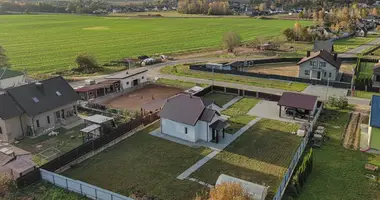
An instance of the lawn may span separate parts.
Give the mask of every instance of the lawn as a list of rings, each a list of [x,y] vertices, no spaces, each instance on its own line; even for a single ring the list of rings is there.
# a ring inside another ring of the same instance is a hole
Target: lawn
[[[33,138],[28,137],[20,140],[18,144],[14,144],[18,147],[30,152],[34,155],[33,160],[41,165],[47,161],[42,157],[38,156],[38,152],[39,153],[46,150],[43,154],[46,156],[52,155],[54,153],[58,153],[55,151],[51,151],[47,150],[52,147],[60,151],[60,155],[61,154],[65,153],[83,144],[83,140],[80,131],[84,126],[83,124],[68,130],[61,128],[54,130],[59,133],[57,136],[49,136],[47,134]],[[37,145],[42,145],[42,148],[37,148]]]
[[[372,127],[371,137],[370,142],[370,147],[374,149],[380,150],[380,128]]]
[[[355,90],[354,95],[356,97],[362,98],[371,99],[373,95],[380,95],[380,93],[376,92],[363,91]]]
[[[350,37],[348,38],[335,41],[334,42],[334,48],[335,52],[341,53],[346,52],[359,46],[366,43],[370,42],[375,39],[377,38],[375,37]]]
[[[245,180],[269,186],[269,196],[273,197],[289,165],[294,154],[301,142],[300,138],[290,133],[296,131],[299,125],[287,123],[274,120],[262,119],[244,133],[236,140],[202,167],[192,174],[192,177],[214,185],[217,179],[220,174],[225,174]]]
[[[213,92],[201,97],[204,99],[213,101],[213,102],[221,107],[227,103],[229,102],[237,96],[235,95],[223,93]]]
[[[256,105],[260,100],[252,98],[243,98],[224,111],[222,111],[222,114],[230,116],[229,120],[228,118],[229,127],[227,127],[226,132],[233,134],[243,127],[255,118],[254,116],[247,115],[248,111]]]
[[[19,200],[23,199],[28,200],[26,199],[47,200],[85,200],[89,199],[72,192],[70,192],[64,189],[55,186],[49,183],[46,183],[41,181],[41,182],[29,186],[16,191],[9,196],[1,200],[14,200],[19,199]]]
[[[188,180],[179,180],[176,177],[206,155],[212,151],[205,148],[192,148],[188,147],[149,135],[148,133],[160,127],[159,123],[155,123],[132,136],[126,140],[116,145],[85,161],[74,168],[67,170],[63,175],[76,179],[128,196],[134,193],[141,193],[167,200],[182,199],[193,199],[198,191],[205,189],[202,185]]]
[[[92,54],[102,63],[127,57],[133,57],[141,55],[146,55],[174,53],[192,51],[203,49],[211,49],[220,48],[222,35],[228,31],[235,31],[239,33],[244,41],[252,40],[259,36],[275,36],[280,34],[283,29],[294,26],[294,20],[266,20],[247,18],[140,18],[93,16],[64,14],[56,15],[0,15],[0,43],[6,50],[14,69],[21,70],[27,69],[30,74],[49,73],[72,68],[76,55],[86,52]],[[299,21],[304,25],[312,24],[310,21]]]
[[[161,69],[160,72],[164,74],[169,74],[179,76],[183,76],[197,78],[212,80],[212,77],[215,81],[219,81],[235,83],[249,85],[260,87],[276,88],[278,89],[301,92],[309,85],[304,83],[275,80],[260,78],[251,77],[243,76],[239,76],[227,74],[214,73],[213,77],[210,72],[205,72],[193,70],[190,70],[188,65],[177,65],[175,66],[168,66]]]
[[[359,77],[357,78],[362,79],[368,78],[370,79],[372,78],[373,72],[374,63],[370,63],[366,62],[368,63],[360,63],[360,68]]]
[[[162,78],[160,78],[155,82],[158,84],[168,86],[180,88],[184,89],[188,89],[195,86],[206,87],[209,85],[203,84],[198,84],[190,82],[182,81],[178,80],[174,80]]]
[[[348,123],[349,111],[345,110],[325,109],[324,113],[320,118],[320,123],[325,126],[330,138],[323,146],[321,149],[313,149],[314,156],[313,171],[309,177],[306,184],[303,189],[301,194],[298,200],[319,200],[323,198],[331,200],[339,200],[376,199],[380,199],[380,193],[378,187],[369,180],[365,178],[366,171],[364,167],[367,162],[379,163],[380,160],[378,156],[377,156],[343,148],[341,144],[341,136],[345,129],[346,124]]]

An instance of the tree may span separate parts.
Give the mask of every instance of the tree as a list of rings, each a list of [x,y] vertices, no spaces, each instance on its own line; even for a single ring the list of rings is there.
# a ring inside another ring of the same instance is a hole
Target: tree
[[[371,14],[375,16],[378,16],[378,11],[376,7],[374,9],[373,7]]]
[[[315,9],[313,12],[313,16],[312,14],[314,24],[315,26],[318,22],[318,13]]]
[[[293,31],[294,31],[296,38],[296,40],[299,40],[301,33],[302,27],[300,23],[298,22],[297,21],[294,25]]]
[[[266,4],[265,3],[261,3],[259,6],[259,10],[262,11],[268,10],[267,9]]]
[[[78,67],[78,71],[86,73],[92,73],[100,70],[100,67],[97,62],[95,58],[92,56],[86,53],[84,54],[79,54],[75,60],[76,64],[77,62]]]
[[[295,35],[293,30],[290,28],[288,28],[283,31],[283,35],[286,37],[287,41],[293,41],[295,39]]]
[[[227,48],[229,52],[233,52],[234,48],[239,46],[241,43],[241,38],[239,34],[231,31],[230,32],[226,32],[223,37],[222,40],[224,48]]]
[[[9,62],[8,62],[9,60],[6,54],[5,55],[5,50],[1,45],[0,47],[0,68],[6,67],[9,68],[10,66]]]

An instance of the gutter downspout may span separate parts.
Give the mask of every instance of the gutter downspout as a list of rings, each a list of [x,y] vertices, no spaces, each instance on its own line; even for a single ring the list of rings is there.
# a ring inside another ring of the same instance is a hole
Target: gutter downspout
[[[19,117],[21,129],[22,131],[22,136],[25,136],[25,132],[23,128],[22,115],[19,116]]]

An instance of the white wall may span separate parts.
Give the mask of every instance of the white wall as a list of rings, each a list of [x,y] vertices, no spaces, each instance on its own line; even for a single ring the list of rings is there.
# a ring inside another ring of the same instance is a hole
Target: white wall
[[[305,78],[310,79],[310,77],[312,74],[311,70],[313,69],[313,66],[311,66],[310,61],[317,61],[318,65],[317,69],[318,67],[319,69],[319,64],[320,62],[324,62],[326,63],[326,67],[321,67],[321,79],[323,80],[327,80],[329,77],[329,73],[331,73],[331,77],[330,80],[336,80],[338,69],[333,66],[327,62],[326,62],[322,59],[318,57],[313,59],[312,59],[301,64],[300,63],[299,70],[299,77],[301,78]],[[309,75],[306,75],[305,70],[307,70],[309,71]],[[326,71],[326,77],[325,75],[324,71],[325,73]],[[318,68],[317,70],[319,70]],[[316,73],[315,71],[314,73]]]
[[[195,127],[195,132],[197,140],[210,141],[212,136],[209,131],[207,136],[207,133],[209,124],[206,122],[202,121],[198,121]]]
[[[20,76],[13,77],[1,80],[0,81],[0,88],[3,89],[16,86],[22,84],[20,83],[24,82],[24,75],[20,75]]]
[[[2,119],[0,119],[0,125],[2,132],[2,134],[0,134],[0,140],[8,141],[7,132],[7,127],[5,121]]]
[[[24,127],[24,131],[26,130],[26,126],[23,127],[23,128],[21,127],[20,118],[21,117],[18,116],[5,120],[0,119],[0,126],[2,129],[2,134],[0,134],[0,140],[7,141],[12,141],[16,138],[21,137],[23,134],[23,129]]]
[[[176,122],[168,119],[162,118],[161,119],[161,132],[168,135],[179,138],[189,141],[194,142],[198,141],[197,140],[195,133],[195,127],[190,125],[185,124]],[[185,127],[187,127],[187,134],[185,134]]]
[[[138,79],[139,80],[139,84],[142,83],[146,82],[147,80],[147,72],[146,72],[133,76],[123,79],[120,80],[121,88],[124,89],[131,88],[133,83],[133,79],[134,80]]]

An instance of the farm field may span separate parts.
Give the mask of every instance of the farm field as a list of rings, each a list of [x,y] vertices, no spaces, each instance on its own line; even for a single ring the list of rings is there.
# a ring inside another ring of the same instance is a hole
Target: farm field
[[[296,131],[299,125],[266,119],[262,119],[254,125],[225,149],[192,174],[192,177],[204,182],[214,184],[220,174],[225,174],[245,180],[270,186],[267,199],[271,199],[276,191],[290,163],[294,153],[302,140],[298,137],[290,133]]]
[[[126,140],[112,147],[85,161],[74,168],[67,170],[63,175],[76,179],[128,196],[135,194],[144,194],[166,200],[174,200],[181,199],[186,200],[194,199],[197,192],[208,189],[197,183],[186,180],[180,180],[176,178],[179,174],[211,152],[211,149],[201,148],[192,148],[149,135],[150,132],[158,128],[160,124],[158,122],[138,132]]]
[[[313,171],[310,175],[298,199],[301,200],[317,200],[321,199],[321,195],[326,198],[332,200],[340,200],[343,196],[345,200],[370,199],[380,199],[380,193],[378,189],[378,185],[365,177],[365,174],[369,173],[364,167],[366,163],[380,164],[380,156],[347,149],[342,146],[341,137],[349,120],[349,114],[350,110],[341,110],[327,107],[321,116],[319,121],[319,125],[325,126],[327,133],[330,137],[320,149],[316,148],[313,149]]]
[[[114,98],[107,101],[104,104],[112,108],[123,109],[125,109],[133,111],[140,111],[141,107],[145,104],[156,100],[157,101],[166,99],[183,91],[183,90],[179,88],[163,86],[159,85],[151,84],[130,93]]]
[[[212,80],[212,78],[217,81],[221,81],[235,83],[250,85],[262,87],[275,88],[292,91],[296,91],[300,92],[304,90],[309,84],[294,82],[290,82],[278,80],[273,80],[261,78],[242,76],[238,76],[227,74],[214,73],[213,77],[211,72],[204,72],[200,71],[190,70],[188,65],[178,65],[176,66],[168,66],[161,69],[160,72],[164,74],[169,74],[179,76],[184,76],[188,77],[205,79]]]
[[[226,32],[233,30],[239,33],[245,42],[251,40],[258,36],[272,36],[279,35],[283,29],[293,26],[294,20],[266,20],[246,18],[139,18],[117,17],[108,17],[69,15],[2,15],[0,19],[0,43],[6,50],[14,69],[22,70],[27,69],[30,74],[51,73],[69,69],[74,66],[75,57],[79,54],[84,52],[94,55],[101,63],[126,57],[138,56],[144,54],[148,55],[192,51],[209,48],[220,48],[222,35]],[[300,21],[303,25],[312,24],[308,21]]]

